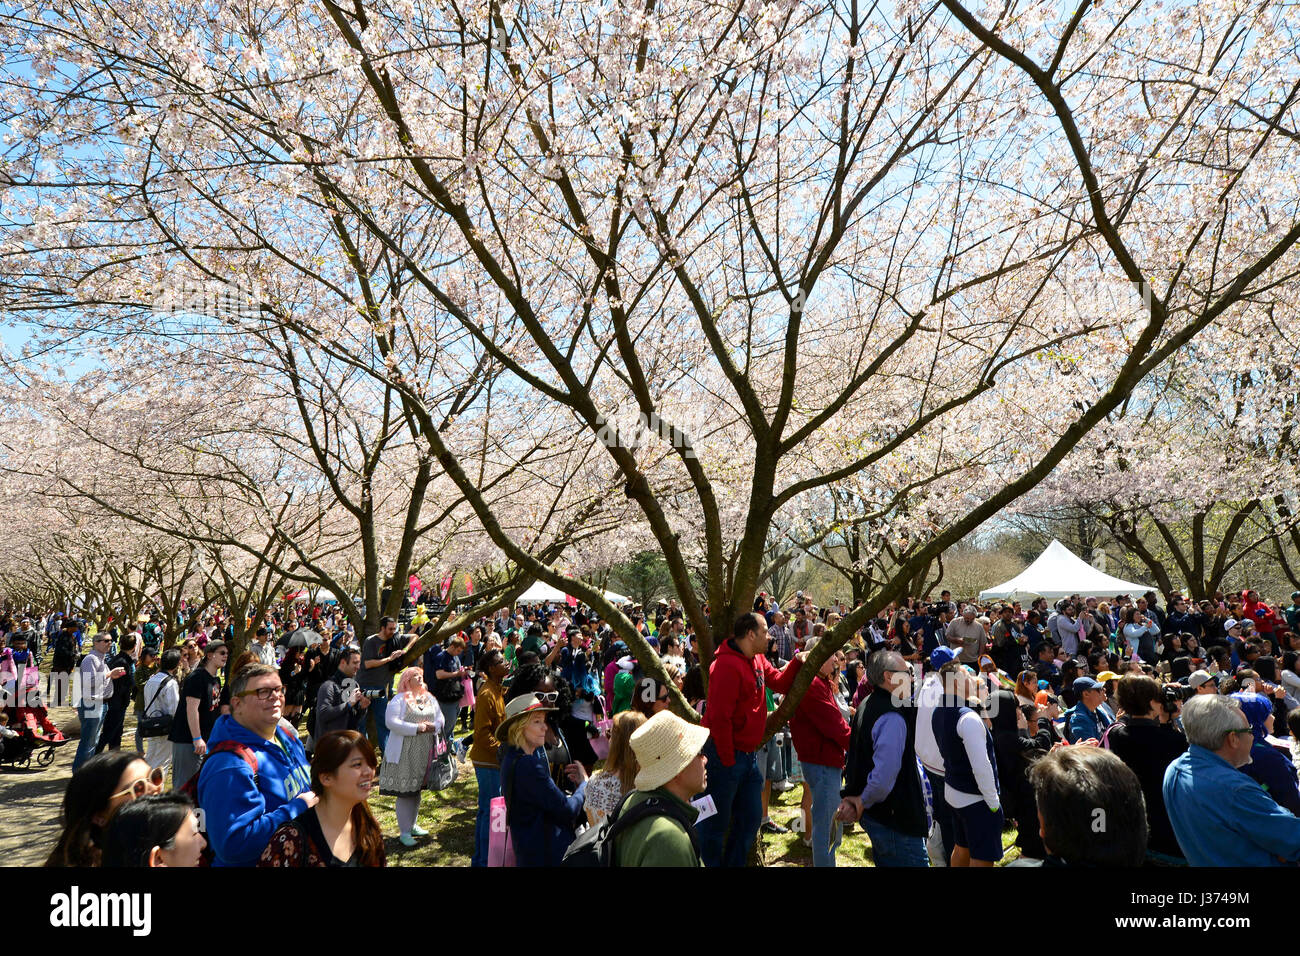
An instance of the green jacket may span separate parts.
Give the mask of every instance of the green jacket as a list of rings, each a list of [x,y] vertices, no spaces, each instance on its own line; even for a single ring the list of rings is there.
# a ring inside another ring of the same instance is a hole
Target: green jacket
[[[702,867],[702,862],[695,853],[689,836],[674,818],[664,815],[655,815],[640,821],[618,836],[615,848],[615,863],[621,867]],[[672,801],[686,810],[688,817],[694,822],[699,811],[662,788],[648,792],[636,791],[628,798],[623,812],[653,796]]]

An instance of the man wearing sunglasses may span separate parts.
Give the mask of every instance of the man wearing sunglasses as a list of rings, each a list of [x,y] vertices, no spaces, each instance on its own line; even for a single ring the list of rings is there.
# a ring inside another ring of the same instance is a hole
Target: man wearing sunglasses
[[[80,700],[78,710],[81,726],[79,742],[72,768],[74,772],[95,753],[107,708],[107,703],[114,693],[113,681],[124,676],[125,670],[120,667],[110,670],[104,660],[111,647],[111,636],[106,632],[97,635],[91,650],[82,661],[79,674],[80,680]]]
[[[310,790],[310,765],[293,725],[282,719],[284,689],[277,669],[261,663],[247,665],[231,678],[231,713],[218,718],[209,739],[210,752],[202,767],[197,786],[198,805],[204,810],[208,839],[215,855],[214,866],[254,866],[277,828],[317,803],[317,796]]]

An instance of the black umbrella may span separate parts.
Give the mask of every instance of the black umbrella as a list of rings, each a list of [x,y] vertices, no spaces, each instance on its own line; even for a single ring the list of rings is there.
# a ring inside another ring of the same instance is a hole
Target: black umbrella
[[[313,630],[304,628],[294,631],[289,637],[285,646],[292,648],[295,647],[306,647],[309,645],[322,643],[324,639],[321,634]]]

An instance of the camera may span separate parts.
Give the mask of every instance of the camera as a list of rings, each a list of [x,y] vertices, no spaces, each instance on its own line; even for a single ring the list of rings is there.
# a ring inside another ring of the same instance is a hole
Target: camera
[[[1178,706],[1192,697],[1195,693],[1190,687],[1177,683],[1170,683],[1163,686],[1162,705],[1167,713],[1174,714]]]
[[[382,688],[363,688],[362,692],[364,696],[372,700],[383,698],[386,694],[386,689]]]

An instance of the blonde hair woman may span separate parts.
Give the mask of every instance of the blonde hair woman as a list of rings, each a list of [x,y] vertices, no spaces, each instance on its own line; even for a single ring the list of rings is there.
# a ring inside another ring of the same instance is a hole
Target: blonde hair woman
[[[598,826],[619,807],[624,796],[634,790],[634,780],[639,769],[637,760],[631,746],[631,735],[647,721],[645,715],[636,711],[624,711],[614,718],[610,734],[609,756],[602,771],[592,779],[588,785],[584,808],[589,822],[593,827]]]
[[[385,722],[390,732],[386,743],[381,778],[383,792],[393,794],[400,831],[399,840],[405,846],[415,846],[415,836],[427,836],[429,832],[418,826],[417,819],[421,792],[426,789],[428,772],[434,747],[443,724],[443,714],[438,702],[429,692],[425,685],[421,666],[405,668],[398,680],[397,691],[385,711]]]

